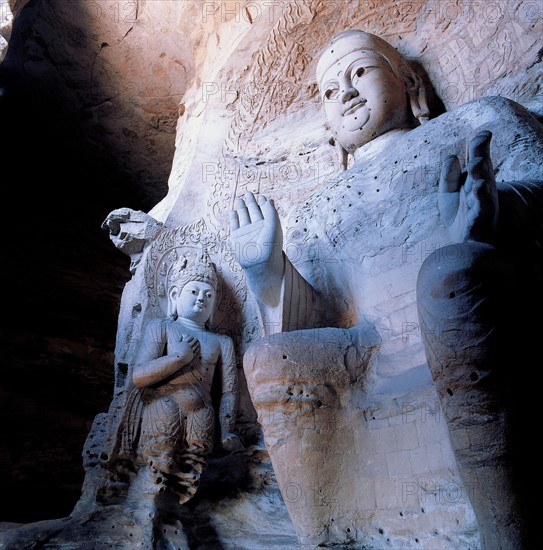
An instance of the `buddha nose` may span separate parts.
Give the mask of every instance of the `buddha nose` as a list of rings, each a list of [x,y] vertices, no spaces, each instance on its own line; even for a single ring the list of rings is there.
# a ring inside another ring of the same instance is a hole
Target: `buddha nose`
[[[359,95],[358,91],[352,84],[350,78],[344,76],[340,78],[340,83],[339,101],[342,103],[346,103],[355,97]]]

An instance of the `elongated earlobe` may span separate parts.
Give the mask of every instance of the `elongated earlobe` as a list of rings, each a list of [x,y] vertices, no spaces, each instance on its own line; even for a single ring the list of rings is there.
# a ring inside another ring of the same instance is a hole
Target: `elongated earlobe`
[[[349,160],[349,154],[342,146],[338,145],[339,149],[340,165],[343,172],[347,169]]]
[[[178,291],[177,287],[173,286],[170,290],[168,297],[168,309],[167,313],[169,317],[173,318],[175,320],[178,316],[177,307],[177,303]]]
[[[334,137],[331,137],[328,142],[331,145],[335,148],[341,169],[343,171],[347,170],[349,159],[349,154],[339,143]]]
[[[422,125],[429,120],[430,115],[429,108],[427,103],[426,90],[423,82],[419,75],[413,73],[413,74],[405,78],[406,86],[410,102],[411,109],[414,116]]]

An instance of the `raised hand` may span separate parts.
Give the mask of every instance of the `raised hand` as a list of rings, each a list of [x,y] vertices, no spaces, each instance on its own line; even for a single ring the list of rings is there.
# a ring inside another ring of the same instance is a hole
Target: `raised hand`
[[[451,236],[456,242],[474,241],[492,243],[494,239],[498,215],[498,199],[495,179],[489,151],[489,147],[492,134],[488,131],[481,131],[468,143],[467,166],[467,171],[462,171],[458,157],[452,155],[445,159],[441,172],[438,197],[438,204],[441,217],[448,228]]]
[[[231,242],[233,246],[237,262],[245,269],[262,264],[273,264],[281,259],[281,255],[283,240],[281,225],[273,201],[267,199],[264,195],[259,195],[257,203],[253,194],[249,192],[245,200],[238,198],[235,204],[235,209],[230,213],[231,229]]]
[[[269,304],[275,304],[279,299],[282,276],[283,276],[284,262],[282,251],[283,239],[282,230],[278,215],[272,200],[268,200],[265,196],[260,195],[257,202],[253,194],[249,192],[244,200],[240,198],[236,199],[235,208],[230,214],[231,230],[230,238],[236,260],[245,272],[249,286],[258,299]]]

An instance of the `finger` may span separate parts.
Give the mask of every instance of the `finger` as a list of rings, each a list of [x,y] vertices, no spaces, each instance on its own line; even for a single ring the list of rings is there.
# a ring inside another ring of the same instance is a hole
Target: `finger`
[[[494,180],[494,175],[492,163],[490,155],[490,142],[492,135],[490,131],[483,131],[478,133],[475,137],[470,140],[468,149],[468,178],[479,179],[483,179],[490,183]]]
[[[240,228],[239,217],[237,211],[233,210],[231,210],[229,215],[230,217],[230,227],[232,232]]]
[[[267,198],[263,195],[259,195],[258,198],[258,203],[261,208],[264,204],[268,202]]]
[[[475,180],[472,185],[472,194],[476,197],[481,197],[487,190],[486,182],[484,180],[480,179],[481,180]]]
[[[462,173],[458,157],[454,155],[449,155],[444,161],[441,170],[439,185],[439,192],[444,193],[449,193],[458,192],[462,184]]]
[[[467,156],[468,162],[473,159],[480,157],[490,160],[490,141],[492,137],[492,133],[487,130],[483,130],[470,140],[468,145],[468,149]]]
[[[239,226],[241,227],[250,224],[250,218],[248,210],[244,201],[239,197],[235,202],[235,209],[237,213],[239,221]]]
[[[475,182],[481,180],[490,183],[494,181],[494,176],[493,172],[489,168],[488,162],[482,157],[477,157],[471,159],[467,166],[468,174],[468,181],[472,181]],[[469,188],[468,191],[472,191]]]
[[[260,208],[256,201],[253,192],[248,192],[246,196],[245,203],[248,209],[249,214],[251,222],[260,221],[264,219]]]
[[[264,219],[268,220],[272,219],[277,216],[277,212],[274,203],[275,202],[271,199],[266,199],[266,202],[262,205],[261,206],[261,210],[263,214]]]

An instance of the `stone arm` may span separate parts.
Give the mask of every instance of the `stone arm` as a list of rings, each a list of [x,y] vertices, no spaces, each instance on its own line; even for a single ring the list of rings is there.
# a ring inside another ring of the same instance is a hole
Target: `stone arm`
[[[231,213],[231,241],[237,261],[244,270],[248,286],[256,300],[260,319],[261,329],[264,335],[314,327],[317,295],[311,286],[297,271],[282,250],[283,242],[282,228],[273,201],[261,195],[257,201],[252,193],[248,193],[246,199],[237,199],[235,208]]]
[[[136,387],[142,389],[161,382],[179,370],[191,361],[199,346],[199,341],[190,336],[182,335],[180,342],[170,345],[165,356],[167,339],[162,320],[156,320],[147,325],[143,336],[133,374],[133,382]]]
[[[233,432],[237,415],[238,399],[239,393],[237,375],[236,358],[232,339],[226,336],[222,336],[220,341],[221,353],[218,366],[220,370],[221,384],[221,397],[219,409],[219,420],[221,432],[221,442],[224,449],[230,451],[235,450],[241,447],[239,439]]]
[[[453,449],[462,474],[472,480],[475,471],[481,487],[499,487],[499,495],[508,494],[503,507],[490,490],[480,493],[477,488],[472,502],[485,541],[504,540],[507,547],[524,547],[521,520],[524,494],[518,472],[526,467],[525,456],[530,454],[524,442],[523,430],[526,419],[536,415],[534,392],[524,378],[518,376],[518,365],[529,366],[539,354],[542,324],[539,316],[533,316],[533,310],[538,311],[543,299],[543,181],[527,181],[496,184],[489,149],[491,134],[485,131],[478,134],[468,143],[467,171],[462,171],[457,157],[449,157],[444,164],[440,182],[439,205],[440,213],[454,242],[435,251],[423,262],[417,279],[417,307],[426,357],[448,425]],[[492,445],[475,445],[476,441],[490,441]]]

